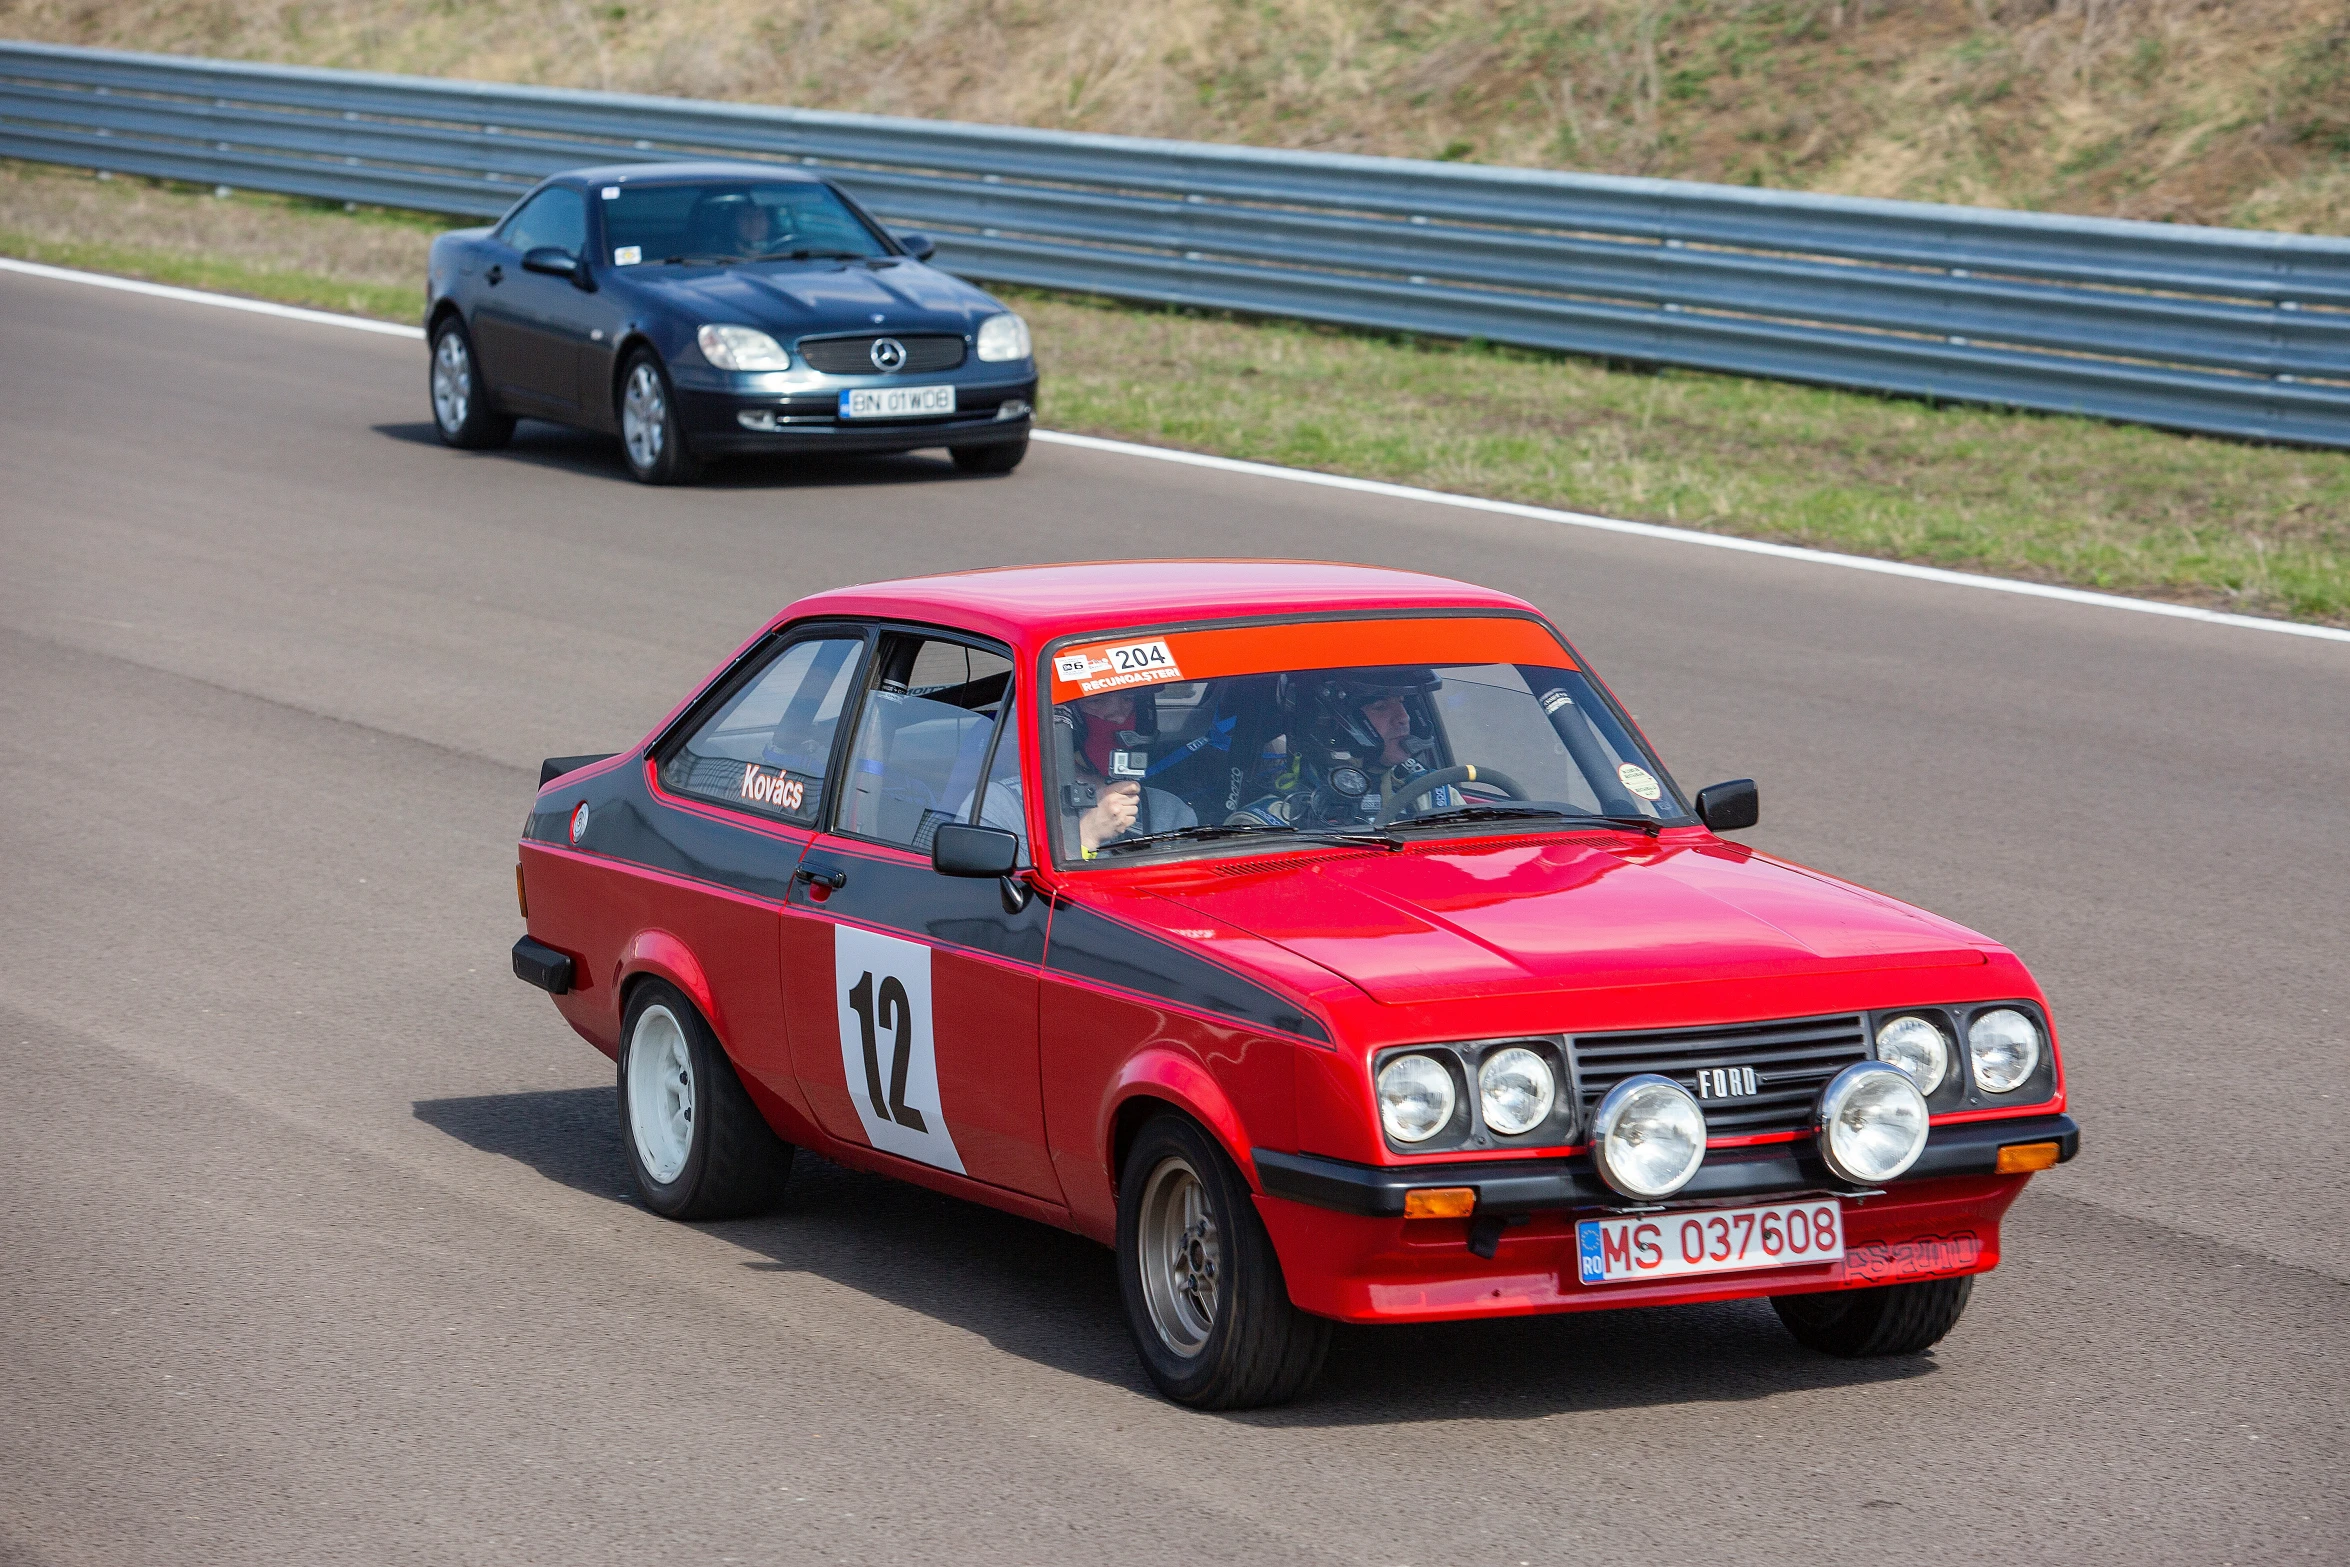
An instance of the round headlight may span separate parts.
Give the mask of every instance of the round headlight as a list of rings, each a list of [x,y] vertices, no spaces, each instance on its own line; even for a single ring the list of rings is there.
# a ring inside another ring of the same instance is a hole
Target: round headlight
[[[1414,1053],[1391,1060],[1379,1073],[1376,1086],[1383,1123],[1389,1135],[1400,1142],[1418,1143],[1438,1134],[1451,1120],[1457,1100],[1452,1074],[1433,1057]]]
[[[976,355],[983,362],[1000,362],[1030,358],[1033,351],[1030,331],[1024,320],[1016,314],[1005,313],[988,317],[981,324],[976,334]]]
[[[1657,1074],[1637,1074],[1620,1082],[1603,1097],[1594,1115],[1592,1134],[1593,1157],[1603,1178],[1615,1191],[1638,1200],[1654,1200],[1675,1193],[1695,1175],[1706,1153],[1706,1127],[1703,1113],[1693,1096],[1677,1082]]]
[[[1490,1055],[1479,1070],[1480,1102],[1485,1121],[1492,1130],[1503,1135],[1520,1135],[1542,1124],[1550,1115],[1556,1096],[1554,1073],[1540,1055],[1524,1048],[1512,1047]]]
[[[2015,1009],[2003,1008],[1984,1013],[1975,1019],[1967,1031],[1975,1081],[1986,1093],[2001,1094],[2013,1091],[2029,1079],[2037,1069],[2041,1053],[2040,1034],[2030,1018]]]
[[[1892,1019],[1879,1030],[1876,1039],[1877,1058],[1906,1072],[1924,1095],[1931,1095],[1947,1078],[1950,1062],[1950,1046],[1941,1029],[1925,1017],[1911,1015]]]
[[[1893,1179],[1908,1169],[1923,1152],[1930,1127],[1925,1098],[1907,1072],[1881,1061],[1867,1061],[1846,1068],[1832,1080],[1821,1096],[1818,1113],[1818,1144],[1823,1157],[1837,1175],[1856,1184],[1873,1185]]]

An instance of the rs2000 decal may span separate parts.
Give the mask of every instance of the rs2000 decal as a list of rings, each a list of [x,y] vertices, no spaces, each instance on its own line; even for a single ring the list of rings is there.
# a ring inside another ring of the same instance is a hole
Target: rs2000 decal
[[[962,1174],[965,1169],[953,1141],[940,1096],[933,1025],[930,946],[839,924],[833,928],[836,1002],[842,1058],[851,1101],[873,1148]]]

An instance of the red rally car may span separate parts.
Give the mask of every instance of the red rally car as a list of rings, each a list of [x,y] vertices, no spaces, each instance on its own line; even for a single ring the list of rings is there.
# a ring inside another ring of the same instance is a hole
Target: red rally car
[[[525,935],[513,962],[617,1068],[624,1141],[647,1206],[680,1220],[748,1213],[775,1200],[797,1147],[1076,1231],[1115,1247],[1127,1318],[1149,1378],[1176,1401],[1239,1408],[1294,1397],[1320,1366],[1333,1321],[1396,1323],[1767,1296],[1797,1340],[1835,1355],[1914,1354],[1944,1336],[1999,1253],[2000,1219],[2030,1176],[2078,1148],[2045,999],[2015,955],[1964,927],[1719,837],[1757,820],[1750,780],[1684,794],[1609,690],[1541,613],[1510,595],[1406,571],[1293,562],[1155,561],[979,571],[848,588],[800,600],[755,635],[640,745],[618,756],[551,758],[519,852]]]

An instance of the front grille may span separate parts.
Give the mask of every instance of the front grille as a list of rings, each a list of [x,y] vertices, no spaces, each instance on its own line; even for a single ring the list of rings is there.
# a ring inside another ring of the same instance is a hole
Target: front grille
[[[949,335],[919,335],[872,334],[853,337],[803,339],[797,347],[806,365],[826,375],[869,375],[879,373],[871,355],[873,345],[885,335],[902,345],[906,354],[905,362],[889,373],[929,373],[956,368],[964,362],[965,344],[961,337]]]
[[[1607,1091],[1628,1076],[1646,1072],[1668,1076],[1699,1097],[1711,1136],[1740,1136],[1808,1129],[1819,1090],[1842,1069],[1871,1055],[1862,1017],[1848,1015],[1712,1027],[1575,1036],[1572,1044],[1586,1118]],[[1756,1073],[1758,1091],[1751,1096],[1711,1097],[1699,1093],[1699,1071],[1747,1067]]]

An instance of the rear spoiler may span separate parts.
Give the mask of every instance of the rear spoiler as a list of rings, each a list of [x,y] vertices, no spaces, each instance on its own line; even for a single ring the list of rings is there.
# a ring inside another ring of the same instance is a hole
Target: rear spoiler
[[[539,787],[542,789],[559,777],[609,759],[618,753],[595,754],[545,758],[542,762]]]

